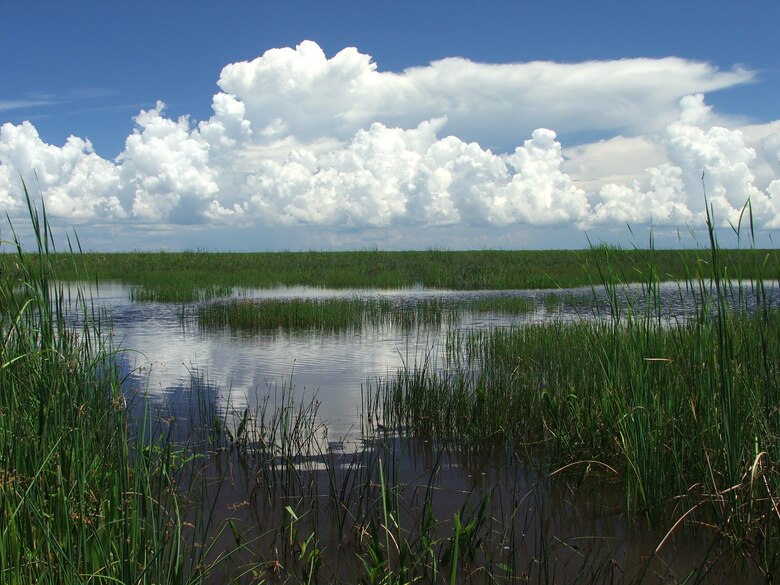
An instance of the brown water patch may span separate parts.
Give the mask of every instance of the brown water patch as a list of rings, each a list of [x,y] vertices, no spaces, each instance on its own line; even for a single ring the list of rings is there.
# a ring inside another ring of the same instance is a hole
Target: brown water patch
[[[452,453],[419,439],[379,436],[348,452],[333,443],[320,452],[299,453],[291,457],[264,457],[239,448],[221,448],[200,463],[199,473],[206,479],[206,507],[188,512],[188,525],[194,531],[208,529],[206,562],[220,562],[208,582],[304,582],[335,583],[380,582],[389,576],[404,582],[450,582],[454,569],[456,583],[760,583],[764,578],[746,559],[734,555],[714,531],[700,525],[681,526],[657,549],[667,532],[651,528],[643,519],[626,513],[622,485],[595,468],[580,465],[565,473],[552,474],[512,453]]]

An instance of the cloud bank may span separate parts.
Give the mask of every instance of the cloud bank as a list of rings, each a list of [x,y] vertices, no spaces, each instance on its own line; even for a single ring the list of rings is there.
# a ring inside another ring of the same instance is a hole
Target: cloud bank
[[[718,116],[705,102],[703,94],[752,81],[753,73],[739,68],[722,72],[709,65],[676,58],[603,61],[568,64],[542,62],[494,65],[454,57],[397,73],[379,71],[369,56],[349,47],[329,59],[316,44],[307,40],[295,48],[273,49],[253,61],[228,64],[222,71],[209,120],[168,119],[162,101],[134,117],[135,127],[115,161],[99,157],[88,140],[71,136],[62,147],[45,143],[30,122],[0,126],[0,206],[13,216],[24,211],[19,177],[41,191],[51,216],[73,221],[147,225],[256,226],[317,226],[331,229],[542,226],[601,226],[651,223],[661,226],[685,226],[703,221],[702,177],[718,219],[735,222],[749,197],[759,228],[780,228],[780,123],[750,126]],[[564,148],[557,136],[580,132],[612,135],[611,139]]]

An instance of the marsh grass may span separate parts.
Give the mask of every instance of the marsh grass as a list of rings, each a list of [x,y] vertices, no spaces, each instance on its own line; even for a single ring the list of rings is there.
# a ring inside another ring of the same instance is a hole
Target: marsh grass
[[[57,285],[51,238],[44,207],[40,213],[26,196],[38,252],[28,255],[14,235],[2,245],[11,245],[15,269],[0,275],[0,410],[0,582],[11,584],[42,583],[199,583],[214,569],[213,532],[200,530],[211,513],[204,498],[206,482],[197,465],[201,444],[175,443],[161,429],[159,419],[144,407],[134,419],[118,375],[117,356],[112,350],[90,300],[78,292],[74,298]]]
[[[673,552],[631,548],[630,559],[621,558],[622,538],[614,533],[605,538],[597,522],[586,529],[574,519],[580,507],[601,514],[614,509],[586,492],[603,492],[604,484],[596,474],[535,472],[516,454],[481,454],[472,458],[472,451],[453,451],[419,437],[394,435],[382,426],[367,429],[360,447],[353,451],[327,439],[327,427],[317,421],[317,400],[313,397],[297,399],[292,385],[272,390],[254,411],[238,410],[226,415],[219,424],[229,440],[211,456],[225,491],[221,509],[235,505],[242,513],[230,516],[230,530],[222,534],[222,547],[233,558],[224,575],[231,578],[251,575],[253,582],[326,583],[498,583],[509,582],[554,583],[643,583],[650,574],[661,582],[707,582],[707,575],[730,575],[728,561],[702,547],[693,565],[675,563],[674,547],[680,542],[675,533],[669,537],[668,548]],[[739,574],[754,580],[755,569]]]
[[[606,301],[598,303],[601,318],[450,334],[445,364],[425,363],[402,370],[397,376],[370,388],[372,417],[390,428],[404,428],[462,451],[491,449],[503,444],[556,466],[580,465],[619,479],[625,487],[627,509],[644,516],[655,525],[680,529],[688,522],[709,526],[725,546],[734,546],[755,564],[769,582],[776,580],[780,555],[780,469],[780,395],[780,312],[766,279],[777,283],[779,272],[767,272],[768,260],[764,251],[753,251],[751,280],[720,251],[711,217],[709,218],[710,248],[701,251],[696,267],[679,287],[689,318],[668,323],[659,308],[657,256],[652,249],[646,252],[641,297],[635,304],[622,295],[623,283],[631,281],[612,260],[613,250],[603,249],[599,273]]]
[[[56,284],[56,268],[46,254],[51,245],[46,219],[29,206],[40,252],[31,256],[13,241],[18,269],[0,279],[3,302],[0,326],[0,582],[12,584],[45,583],[232,583],[281,582],[410,583],[421,579],[434,583],[478,583],[515,570],[514,555],[523,544],[511,528],[522,509],[506,524],[492,490],[470,489],[442,509],[438,482],[440,451],[426,454],[437,463],[409,480],[403,467],[407,455],[397,439],[377,434],[360,452],[342,453],[327,441],[327,428],[317,421],[317,400],[298,400],[290,387],[270,394],[255,411],[222,412],[213,405],[205,376],[193,369],[189,406],[184,415],[159,409],[149,402],[130,403],[116,364],[123,358],[112,350],[89,298],[68,298]],[[551,550],[550,563],[560,558]]]
[[[246,558],[260,560],[252,571],[254,580],[297,583],[425,583],[564,582],[596,583],[611,582],[615,574],[614,551],[599,545],[577,544],[577,538],[562,537],[549,525],[546,495],[555,483],[561,496],[573,487],[565,477],[546,478],[529,486],[519,465],[501,465],[502,473],[485,477],[486,460],[462,458],[456,453],[410,437],[397,437],[377,428],[356,451],[344,451],[340,444],[327,441],[327,428],[316,421],[316,399],[294,399],[295,389],[289,386],[271,392],[254,412],[236,411],[222,422],[227,427],[249,429],[234,435],[244,437],[214,454],[231,491],[228,501],[240,502],[244,514],[233,523],[225,545],[245,544],[245,549],[235,559],[234,572],[242,572]],[[475,477],[464,486],[457,478]]]
[[[182,284],[172,284],[153,287],[138,287],[131,290],[131,300],[138,303],[150,302],[173,303],[181,303],[200,302],[216,298],[233,296],[233,287],[225,285],[196,286],[191,283],[187,284]]]
[[[279,300],[273,299],[260,301],[234,300],[205,304],[195,309],[199,326],[205,329],[226,329],[245,332],[282,330],[286,331],[313,330],[323,333],[392,326],[404,328],[423,327],[438,327],[454,324],[466,313],[498,313],[514,315],[532,312],[537,308],[533,299],[511,296],[446,300],[437,298],[397,301],[379,298],[364,298],[356,296],[351,298],[292,299]]]
[[[66,280],[115,281],[138,285],[152,290],[205,288],[211,286],[234,286],[248,288],[264,288],[280,286],[307,286],[333,288],[404,288],[421,285],[430,288],[454,290],[476,290],[568,288],[598,284],[597,267],[607,255],[615,268],[615,281],[639,282],[644,280],[647,250],[617,248],[603,245],[584,250],[505,251],[495,250],[456,251],[438,250],[387,252],[383,251],[230,253],[172,252],[83,253],[76,266],[68,252],[50,254],[50,260],[57,268],[58,277]],[[658,279],[668,281],[682,280],[687,274],[699,271],[709,277],[708,266],[696,266],[700,256],[697,250],[654,250]],[[721,250],[725,264],[738,268],[745,278],[757,277],[750,250]],[[777,271],[780,261],[776,250],[760,250],[768,258],[767,271]],[[5,270],[13,269],[13,258],[0,256],[0,266]]]
[[[355,297],[347,299],[307,299],[250,301],[244,300],[236,300],[220,303],[212,303],[197,308],[197,317],[199,325],[204,328],[224,328],[247,331],[260,330],[294,330],[310,328],[325,332],[360,328],[365,324],[390,318],[392,314],[392,305],[389,301],[379,300],[369,300]]]

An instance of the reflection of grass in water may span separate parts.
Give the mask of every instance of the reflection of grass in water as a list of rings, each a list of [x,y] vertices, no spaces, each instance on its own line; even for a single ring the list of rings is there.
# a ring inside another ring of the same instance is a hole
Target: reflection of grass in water
[[[557,291],[544,294],[541,300],[547,314],[559,314],[571,311],[580,315],[584,311],[590,315],[598,306],[597,299],[592,295],[583,295],[575,296],[573,293],[565,291]]]
[[[576,582],[599,583],[613,569],[632,575],[644,571],[643,560],[622,568],[616,558],[615,532],[607,540],[594,533],[562,538],[548,521],[560,501],[572,502],[578,487],[587,493],[592,481],[579,479],[572,482],[562,473],[551,477],[528,468],[502,450],[482,449],[477,457],[448,451],[430,441],[394,437],[378,427],[365,429],[364,440],[355,452],[343,451],[340,445],[327,442],[327,428],[317,421],[317,401],[313,398],[297,400],[291,387],[272,389],[255,410],[229,413],[215,425],[215,437],[222,435],[226,445],[215,462],[224,477],[229,477],[224,501],[240,503],[230,525],[234,543],[248,543],[236,560],[254,559],[256,578],[352,583],[480,583],[524,579],[542,583],[550,572]],[[564,522],[569,533],[576,529],[570,516]]]
[[[343,583],[425,583],[547,582],[554,572],[557,582],[604,583],[619,574],[626,583],[641,583],[647,574],[672,581],[679,566],[662,551],[657,555],[643,547],[618,554],[641,522],[625,516],[625,533],[616,528],[614,510],[606,539],[585,511],[581,525],[576,507],[599,509],[603,502],[603,464],[574,465],[575,477],[565,470],[550,474],[547,461],[528,468],[515,453],[483,443],[458,453],[422,437],[396,436],[369,422],[359,447],[352,453],[328,441],[327,428],[317,420],[317,399],[295,399],[293,387],[273,388],[252,413],[248,408],[214,420],[214,438],[221,437],[225,446],[214,460],[221,477],[227,477],[224,502],[237,502],[234,513],[229,514],[231,532],[223,549],[242,543],[247,547],[236,555],[234,575],[252,558],[255,578]],[[717,562],[728,564],[704,544],[685,549],[697,555],[701,570],[708,570]]]
[[[235,300],[214,303],[197,308],[197,316],[200,326],[208,328],[226,328],[245,331],[276,330],[304,330],[311,329],[325,331],[355,330],[367,326],[374,327],[388,325],[403,327],[434,326],[453,322],[464,312],[492,312],[510,314],[526,313],[535,310],[534,300],[518,297],[490,297],[449,301],[438,299],[408,300],[400,303],[385,299],[378,299],[354,297],[346,299],[298,299],[253,301]]]
[[[460,361],[452,372],[425,366],[407,370],[383,385],[385,424],[408,426],[424,434],[465,447],[486,443],[548,443],[564,462],[579,459],[601,459],[612,465],[623,461],[637,508],[663,509],[670,497],[685,493],[693,479],[706,480],[714,463],[705,458],[715,449],[725,455],[723,442],[725,430],[719,374],[722,365],[715,353],[716,329],[713,324],[692,324],[673,329],[636,323],[614,325],[582,322],[479,331],[450,336],[449,356]],[[744,460],[754,437],[760,437],[760,450],[778,452],[778,427],[770,397],[776,395],[780,316],[771,310],[763,323],[756,318],[733,318],[725,331],[739,351],[731,357],[733,397],[734,416],[742,418],[743,445],[736,447]],[[768,358],[762,342],[774,346]]]
[[[518,296],[485,296],[471,299],[457,301],[457,307],[462,310],[478,313],[493,313],[515,315],[530,313],[534,311],[536,307],[534,300],[530,298]]]

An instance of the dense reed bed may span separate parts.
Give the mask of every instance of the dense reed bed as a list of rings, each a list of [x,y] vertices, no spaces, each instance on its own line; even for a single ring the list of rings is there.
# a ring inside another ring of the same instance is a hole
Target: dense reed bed
[[[312,330],[324,333],[349,330],[358,330],[364,327],[381,327],[392,326],[408,328],[452,325],[466,312],[474,313],[487,312],[509,314],[521,314],[531,312],[536,308],[533,299],[513,297],[474,298],[449,301],[436,298],[425,298],[399,303],[389,299],[354,297],[350,298],[329,298],[249,301],[245,300],[233,300],[198,306],[196,311],[199,327],[206,329],[227,329],[246,332],[281,329],[285,331]]]
[[[624,484],[627,508],[672,532],[694,524],[706,526],[721,538],[719,545],[738,549],[771,583],[778,579],[780,566],[780,312],[776,298],[778,271],[768,270],[763,251],[751,252],[754,280],[730,280],[744,276],[739,267],[728,264],[710,223],[711,247],[699,263],[708,270],[689,272],[680,287],[681,301],[688,304],[686,320],[668,323],[658,309],[658,255],[648,252],[642,302],[628,305],[620,298],[619,271],[607,256],[599,269],[609,308],[600,319],[451,334],[444,363],[430,362],[408,369],[368,390],[367,402],[383,425],[404,428],[467,452],[505,446],[555,467],[586,469]]]
[[[201,581],[219,560],[219,553],[210,547],[214,535],[192,527],[206,522],[211,512],[204,504],[205,482],[199,463],[208,444],[204,440],[170,441],[170,429],[141,404],[129,404],[118,375],[117,361],[121,359],[106,343],[107,334],[89,299],[79,295],[68,297],[56,286],[50,235],[45,216],[29,206],[38,248],[36,254],[27,254],[15,238],[2,244],[10,247],[16,270],[0,274],[0,582],[7,584],[126,583],[180,583]]]
[[[304,285],[333,288],[398,288],[419,285],[431,288],[459,290],[567,288],[598,283],[597,268],[608,254],[617,274],[624,280],[636,282],[645,280],[647,250],[634,249],[624,250],[601,246],[586,250],[547,251],[452,251],[440,250],[389,252],[379,251],[321,252],[237,253],[176,252],[84,253],[76,267],[66,253],[52,256],[51,261],[58,265],[59,278],[74,280],[112,280],[141,285],[151,290],[188,290],[213,286],[264,287]],[[657,277],[664,280],[678,280],[697,270],[708,271],[707,266],[697,266],[701,255],[698,250],[655,250]],[[738,250],[723,250],[724,260],[746,277],[755,277],[752,253]],[[780,266],[780,257],[775,250],[766,250],[768,269],[775,270]],[[6,270],[13,269],[13,259],[0,255],[0,265]]]

